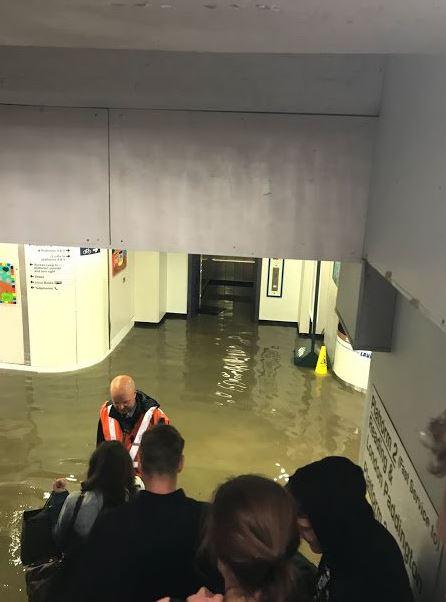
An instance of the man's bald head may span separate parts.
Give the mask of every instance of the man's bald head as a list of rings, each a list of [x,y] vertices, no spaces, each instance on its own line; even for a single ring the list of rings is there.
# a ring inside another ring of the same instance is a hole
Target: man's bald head
[[[112,380],[110,387],[110,396],[113,404],[117,411],[124,415],[128,414],[134,408],[136,401],[136,388],[134,380],[129,375],[119,375]]]

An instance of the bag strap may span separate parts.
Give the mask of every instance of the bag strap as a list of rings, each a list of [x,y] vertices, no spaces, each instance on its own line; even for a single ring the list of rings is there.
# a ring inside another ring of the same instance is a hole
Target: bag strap
[[[73,531],[75,523],[81,507],[85,493],[81,491],[81,492],[77,500],[75,505],[67,527],[62,532],[60,536],[60,540],[58,545],[62,551],[69,541]]]
[[[66,534],[70,534],[73,529],[83,501],[85,494],[82,490],[76,502],[70,522],[66,532]]]
[[[66,543],[69,539],[72,533],[78,515],[84,498],[85,492],[81,491],[79,496],[74,507],[73,513],[71,517],[68,525],[62,536],[62,541]]]

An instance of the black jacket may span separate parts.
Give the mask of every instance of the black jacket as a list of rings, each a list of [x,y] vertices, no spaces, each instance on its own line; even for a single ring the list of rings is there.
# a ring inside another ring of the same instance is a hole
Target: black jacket
[[[187,497],[181,489],[173,493],[164,495],[142,491],[130,502],[116,509],[104,512],[96,521],[88,541],[83,581],[79,584],[82,602],[151,602],[167,596],[183,599],[194,593],[203,585],[210,585],[197,568],[196,555],[200,539],[202,523],[208,505]]]
[[[158,402],[141,391],[138,390],[136,394],[136,408],[132,417],[127,418],[120,414],[113,406],[110,411],[110,417],[116,419],[119,423],[122,431],[127,433],[132,431],[139,418],[144,414],[152,407],[159,407]],[[97,446],[105,440],[101,422],[99,418],[97,430],[97,440],[96,444]],[[111,405],[111,401],[107,402]]]
[[[366,499],[366,484],[361,468],[344,457],[329,457],[297,470],[288,482],[288,488],[295,498],[301,513],[307,515],[318,539],[323,553],[318,572],[316,602],[413,602],[413,597],[401,552],[394,538],[374,517],[372,509]]]

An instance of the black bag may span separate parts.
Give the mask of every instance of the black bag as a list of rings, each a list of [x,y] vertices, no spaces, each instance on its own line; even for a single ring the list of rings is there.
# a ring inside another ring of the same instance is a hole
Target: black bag
[[[21,537],[21,541],[20,558],[23,565],[30,565],[47,561],[48,560],[59,556],[52,532],[51,516],[48,507],[48,501],[43,508],[35,510],[28,510],[23,513],[23,519]]]
[[[52,598],[56,600],[56,593],[63,591],[62,583],[67,561],[67,555],[60,552],[53,538],[50,516],[47,506],[42,509],[35,511],[25,511],[23,520],[21,558],[25,568],[25,578],[28,598],[29,602],[49,602]],[[76,503],[65,537],[69,538],[71,534],[85,494],[81,493]],[[63,598],[59,595],[58,600]],[[42,541],[37,540],[41,537]]]
[[[56,599],[56,592],[63,592],[63,581],[65,565],[65,557],[62,556],[44,563],[25,567],[25,578],[27,594],[29,602],[49,602],[63,599],[62,595]]]

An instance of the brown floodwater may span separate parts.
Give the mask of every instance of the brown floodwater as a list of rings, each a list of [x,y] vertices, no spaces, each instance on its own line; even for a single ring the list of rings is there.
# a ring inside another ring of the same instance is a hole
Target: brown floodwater
[[[94,448],[99,405],[106,399],[109,381],[117,374],[128,373],[134,377],[138,387],[157,399],[186,439],[186,464],[180,483],[191,496],[208,500],[217,484],[232,475],[249,472],[264,474],[284,483],[287,475],[299,466],[326,455],[339,454],[357,460],[364,400],[362,395],[345,387],[331,376],[317,377],[310,371],[296,368],[292,361],[296,331],[288,327],[257,325],[249,321],[246,311],[232,311],[237,304],[227,301],[222,304],[227,310],[217,315],[200,315],[191,320],[168,320],[157,329],[135,328],[108,359],[93,367],[75,373],[49,374],[9,371],[0,371],[0,599],[4,602],[18,602],[26,599],[22,568],[19,561],[19,542],[22,510],[40,506],[55,477],[68,476],[73,490],[84,476],[87,459]]]

